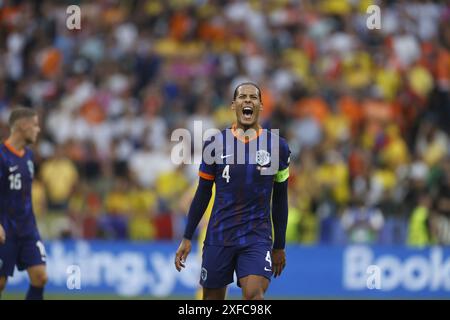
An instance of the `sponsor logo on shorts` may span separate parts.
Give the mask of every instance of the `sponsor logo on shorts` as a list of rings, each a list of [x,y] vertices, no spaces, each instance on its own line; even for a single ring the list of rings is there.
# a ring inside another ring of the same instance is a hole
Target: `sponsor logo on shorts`
[[[201,272],[201,277],[202,281],[206,281],[207,277],[207,271],[206,269],[202,267]]]

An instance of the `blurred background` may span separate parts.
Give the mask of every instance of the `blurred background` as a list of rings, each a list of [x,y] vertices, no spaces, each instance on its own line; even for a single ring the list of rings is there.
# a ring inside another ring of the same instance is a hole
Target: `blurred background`
[[[199,278],[198,260],[193,252],[191,266],[185,273],[176,274],[172,258],[184,231],[186,215],[197,184],[198,165],[175,165],[171,160],[171,133],[179,127],[194,131],[194,120],[202,121],[202,129],[227,127],[235,120],[230,108],[232,93],[238,83],[249,80],[261,86],[264,109],[261,120],[264,127],[277,129],[287,138],[292,152],[289,186],[288,267],[283,278],[273,280],[267,296],[272,298],[409,297],[448,297],[450,289],[450,181],[450,5],[445,1],[283,0],[263,1],[176,0],[158,1],[40,1],[0,0],[0,140],[8,136],[7,118],[12,107],[22,104],[39,111],[42,129],[39,141],[34,147],[36,172],[33,188],[34,211],[49,254],[50,281],[47,292],[55,297],[124,297],[193,298]],[[81,265],[82,289],[66,288],[66,266],[72,264]],[[75,4],[81,8],[81,30],[68,30],[66,7]],[[368,289],[366,267],[372,264],[381,267],[381,290]],[[8,286],[10,297],[19,297],[26,288],[26,276],[18,273]],[[381,29],[368,30],[368,6],[375,4],[380,7]],[[201,153],[201,144],[190,149],[195,158]],[[239,297],[239,291],[232,287],[229,292]]]

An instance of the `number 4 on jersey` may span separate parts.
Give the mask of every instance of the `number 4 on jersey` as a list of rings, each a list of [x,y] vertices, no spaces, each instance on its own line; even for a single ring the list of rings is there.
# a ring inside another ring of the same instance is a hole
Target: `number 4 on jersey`
[[[223,171],[222,176],[224,178],[225,178],[227,183],[229,183],[230,178],[229,171],[229,165],[226,165]]]

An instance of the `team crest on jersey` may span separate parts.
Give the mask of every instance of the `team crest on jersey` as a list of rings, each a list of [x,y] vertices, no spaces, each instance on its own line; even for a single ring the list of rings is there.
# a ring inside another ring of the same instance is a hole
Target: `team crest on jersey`
[[[262,166],[266,165],[270,163],[270,153],[265,150],[258,150],[256,153],[256,163],[261,166]]]
[[[201,272],[201,279],[204,281],[206,281],[207,277],[207,271],[206,269],[202,267]]]
[[[34,165],[32,161],[30,160],[27,161],[28,169],[29,171],[32,178],[33,178],[34,174]]]

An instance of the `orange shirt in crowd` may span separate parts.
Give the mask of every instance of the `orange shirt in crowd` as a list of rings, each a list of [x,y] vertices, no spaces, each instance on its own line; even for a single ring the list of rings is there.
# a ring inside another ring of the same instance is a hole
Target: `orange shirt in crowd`
[[[198,30],[198,34],[201,39],[205,41],[221,41],[225,39],[226,35],[226,31],[222,26],[216,25],[213,24],[208,21],[206,21],[201,23]]]
[[[261,118],[264,120],[270,118],[271,115],[273,111],[274,105],[274,98],[272,93],[270,89],[268,88],[262,88],[261,97],[263,104],[263,109],[261,114]]]
[[[298,117],[306,117],[310,116],[316,119],[319,123],[323,123],[329,112],[328,107],[325,101],[319,96],[304,98],[298,101],[295,105],[294,110],[294,114]]]
[[[352,134],[355,134],[363,118],[363,113],[362,108],[357,99],[352,96],[348,95],[343,95],[345,96],[340,97],[337,103],[338,111],[341,113],[350,121]]]
[[[43,53],[43,58],[41,68],[43,75],[48,78],[52,78],[58,74],[61,68],[62,62],[62,55],[60,51],[58,49],[54,48],[50,48]]]
[[[171,19],[170,24],[170,34],[174,39],[181,40],[185,35],[188,31],[190,26],[190,18],[183,12],[176,12]]]
[[[394,109],[391,103],[385,101],[368,99],[363,102],[362,106],[364,115],[367,120],[378,121],[382,123],[387,123],[394,119]]]
[[[101,106],[95,98],[89,100],[82,106],[80,110],[80,114],[85,118],[87,122],[93,124],[97,124],[103,122],[105,118],[105,113]]]
[[[16,23],[20,20],[20,16],[23,9],[21,5],[15,6],[10,6],[6,5],[5,7],[1,8],[0,9],[0,27],[2,28],[7,27],[8,31],[12,29]]]
[[[438,55],[436,61],[436,78],[438,82],[446,81],[447,85],[450,85],[449,80],[450,82],[450,53],[447,49],[441,48],[438,53]]]

